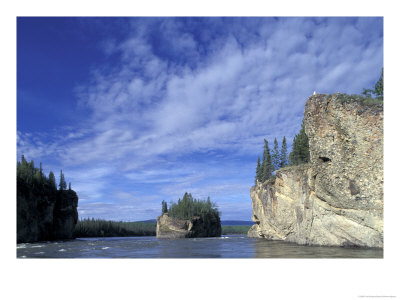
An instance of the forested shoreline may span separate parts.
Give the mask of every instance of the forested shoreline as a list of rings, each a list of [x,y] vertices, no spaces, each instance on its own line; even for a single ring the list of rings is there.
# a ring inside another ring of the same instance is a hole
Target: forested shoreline
[[[115,221],[100,219],[86,218],[78,221],[75,227],[74,234],[74,238],[97,237],[112,237],[145,236],[156,236],[156,221],[152,222],[137,222]],[[249,225],[222,225],[222,235],[242,234],[246,234],[251,226]]]

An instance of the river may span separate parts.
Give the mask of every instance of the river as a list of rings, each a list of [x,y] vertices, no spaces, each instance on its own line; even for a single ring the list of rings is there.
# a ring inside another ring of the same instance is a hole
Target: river
[[[249,238],[244,235],[229,235],[216,238],[168,239],[158,239],[154,236],[138,237],[89,238],[78,238],[74,240],[17,244],[17,258],[23,258],[383,258],[383,249],[377,249],[308,246],[302,246],[280,241],[271,241]]]

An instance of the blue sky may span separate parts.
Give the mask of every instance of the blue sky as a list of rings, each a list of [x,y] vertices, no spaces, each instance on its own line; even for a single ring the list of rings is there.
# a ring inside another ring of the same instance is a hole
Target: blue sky
[[[120,220],[151,220],[161,213],[161,200],[175,201],[187,191],[199,198],[210,196],[222,211],[222,219],[250,220],[252,211],[249,190],[253,183],[257,156],[261,155],[264,137],[272,143],[275,136],[280,143],[284,135],[290,143],[300,128],[305,101],[315,91],[322,93],[360,93],[363,88],[372,88],[379,77],[383,63],[383,18],[244,18],[17,18],[17,155],[43,163],[46,172],[53,170],[57,176],[61,168],[79,196],[79,216]]]

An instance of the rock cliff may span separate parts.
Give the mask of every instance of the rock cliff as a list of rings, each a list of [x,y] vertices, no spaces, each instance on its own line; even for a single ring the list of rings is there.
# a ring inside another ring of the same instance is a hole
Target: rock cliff
[[[189,220],[183,220],[175,218],[169,217],[167,213],[165,213],[157,218],[156,234],[157,238],[183,238],[206,237],[216,237],[221,236],[221,225],[219,220],[215,220],[215,222],[206,223],[199,217],[193,217]]]
[[[383,104],[367,105],[351,99],[343,99],[340,94],[328,95],[319,94],[309,98],[306,103],[304,114],[305,131],[309,139],[310,151],[310,164],[286,168],[276,171],[276,179],[257,184],[250,191],[252,200],[254,225],[247,234],[251,237],[258,237],[276,240],[284,240],[301,244],[339,246],[383,247]]]
[[[60,239],[68,239],[73,238],[73,231],[78,219],[77,204],[78,206],[78,197],[74,190],[56,191],[45,196],[34,193],[35,191],[26,187],[22,184],[18,184],[17,193],[17,243],[42,241]]]

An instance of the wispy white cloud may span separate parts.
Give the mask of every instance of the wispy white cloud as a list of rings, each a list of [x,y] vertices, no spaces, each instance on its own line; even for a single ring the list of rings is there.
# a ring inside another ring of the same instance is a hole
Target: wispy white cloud
[[[290,18],[277,21],[256,18],[242,23],[222,19],[198,20],[208,25],[192,33],[180,22],[175,19],[132,20],[132,33],[122,41],[106,40],[100,46],[107,55],[120,58],[92,70],[92,81],[76,88],[80,106],[88,109],[90,114],[83,116],[84,122],[65,132],[62,137],[35,140],[29,133],[18,132],[18,151],[36,159],[49,157],[71,168],[70,175],[76,188],[85,198],[100,201],[115,184],[111,178],[120,178],[121,184],[116,199],[122,198],[131,183],[156,186],[152,192],[158,196],[157,200],[148,199],[144,204],[152,208],[161,197],[175,197],[189,190],[198,195],[212,194],[222,202],[225,196],[247,195],[247,199],[234,204],[242,208],[248,204],[248,185],[252,180],[254,165],[249,164],[262,152],[263,138],[281,140],[285,135],[290,142],[299,129],[306,98],[315,90],[326,93],[337,92],[359,93],[362,88],[371,86],[380,71],[382,60],[382,40],[366,19],[324,19]],[[95,210],[88,204],[81,208],[82,214],[90,211],[103,215],[116,209],[98,203]],[[212,166],[206,161],[202,167],[195,162],[199,154],[208,153],[208,160],[220,160],[219,166]],[[232,163],[250,178],[242,185],[243,177],[232,174]],[[225,201],[221,208],[234,214],[235,209]],[[237,177],[233,183],[217,173]],[[220,27],[225,22],[231,22],[231,26]],[[211,152],[226,154],[221,158]],[[140,212],[145,216],[144,205]],[[141,214],[132,211],[133,216]]]

